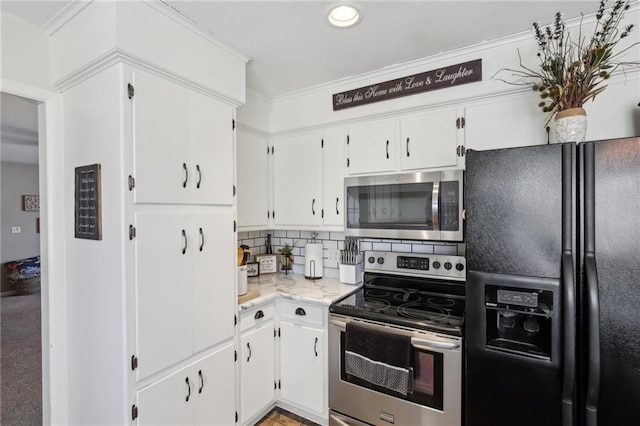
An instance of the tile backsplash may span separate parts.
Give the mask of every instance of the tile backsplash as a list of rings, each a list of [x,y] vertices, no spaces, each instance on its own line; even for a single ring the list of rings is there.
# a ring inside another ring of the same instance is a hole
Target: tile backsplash
[[[278,250],[286,244],[293,245],[293,272],[297,274],[304,274],[304,266],[305,244],[311,241],[312,231],[284,230],[262,230],[260,231],[250,231],[238,232],[238,245],[244,244],[250,247],[254,255],[266,253],[266,242],[267,234],[271,234],[271,242],[274,254],[278,254]],[[373,250],[384,251],[452,255],[464,255],[464,244],[435,241],[401,240],[360,238],[360,251],[367,251]],[[323,276],[337,278],[339,274],[338,264],[334,261],[329,261],[328,250],[340,250],[344,248],[344,233],[340,232],[317,231],[316,242],[323,242],[324,256],[323,254],[324,264]]]

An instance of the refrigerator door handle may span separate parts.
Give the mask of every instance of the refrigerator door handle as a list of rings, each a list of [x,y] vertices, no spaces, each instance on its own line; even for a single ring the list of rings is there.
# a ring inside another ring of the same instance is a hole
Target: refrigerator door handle
[[[571,252],[566,252],[562,254],[561,265],[562,274],[563,312],[563,339],[564,343],[563,354],[563,377],[562,400],[562,426],[573,426],[575,390],[575,346],[576,342],[575,327],[575,295],[574,264]]]
[[[597,271],[596,267],[595,256],[593,253],[585,253],[585,267],[587,308],[588,356],[589,361],[588,366],[587,387],[586,402],[585,406],[586,412],[586,426],[597,426],[597,411],[600,382],[600,362],[599,301]]]

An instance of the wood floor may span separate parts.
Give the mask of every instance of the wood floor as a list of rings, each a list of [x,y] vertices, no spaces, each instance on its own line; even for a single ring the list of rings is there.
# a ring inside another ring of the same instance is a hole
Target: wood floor
[[[315,423],[281,408],[277,407],[255,424],[258,426],[320,426]]]

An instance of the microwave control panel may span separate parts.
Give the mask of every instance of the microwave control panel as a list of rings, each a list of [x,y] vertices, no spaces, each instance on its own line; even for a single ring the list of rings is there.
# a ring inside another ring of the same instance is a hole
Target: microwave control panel
[[[459,215],[459,181],[442,181],[440,184],[440,229],[444,231],[455,231],[459,230],[459,224],[460,220]]]

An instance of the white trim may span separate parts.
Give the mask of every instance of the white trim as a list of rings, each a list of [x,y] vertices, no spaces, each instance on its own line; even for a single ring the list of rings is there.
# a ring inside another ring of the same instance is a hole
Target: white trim
[[[167,17],[208,41],[236,57],[242,60],[246,63],[253,59],[252,57],[236,48],[231,46],[216,38],[214,34],[203,28],[195,21],[179,12],[163,0],[142,0],[144,4],[161,13]]]
[[[63,92],[72,87],[117,63],[121,62],[135,67],[139,69],[208,96],[213,97],[236,108],[244,103],[245,101],[222,94],[194,81],[180,76],[165,68],[156,65],[144,59],[133,55],[118,48],[114,48],[86,64],[73,72],[53,83],[54,87]]]
[[[67,423],[67,396],[66,319],[65,312],[63,216],[62,208],[52,210],[51,205],[61,206],[59,199],[63,197],[63,165],[56,156],[62,156],[63,151],[59,145],[61,141],[61,98],[58,93],[10,80],[0,79],[0,91],[42,102],[38,107],[39,163],[40,170],[41,224],[40,244],[42,271],[41,278],[42,336],[42,408],[44,425]]]
[[[242,131],[259,136],[268,137],[270,137],[272,134],[269,132],[258,128],[244,123],[238,122],[236,119],[236,129]]]
[[[81,1],[77,0],[72,0],[40,27],[49,36],[53,35],[67,23],[92,3],[95,0],[85,0]]]

